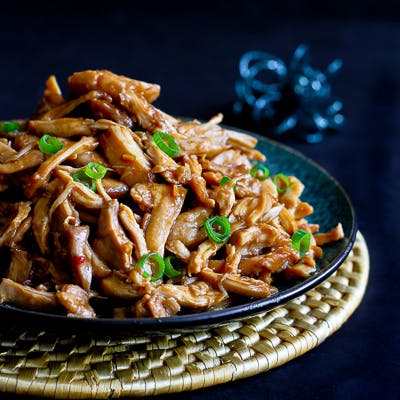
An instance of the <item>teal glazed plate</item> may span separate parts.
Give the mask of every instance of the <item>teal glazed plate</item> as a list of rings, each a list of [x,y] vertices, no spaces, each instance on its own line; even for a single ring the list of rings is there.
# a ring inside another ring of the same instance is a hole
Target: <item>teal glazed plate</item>
[[[271,310],[293,299],[310,290],[325,280],[334,273],[347,257],[354,243],[357,231],[355,213],[350,200],[344,189],[328,172],[311,160],[291,148],[257,135],[241,131],[254,136],[258,139],[257,149],[267,156],[266,164],[273,175],[280,172],[289,175],[294,175],[304,183],[305,189],[301,197],[303,201],[309,202],[314,208],[314,213],[308,217],[309,221],[320,225],[320,231],[327,231],[333,229],[340,221],[344,230],[344,238],[340,241],[323,246],[324,253],[322,258],[317,261],[317,271],[311,276],[306,279],[282,285],[277,285],[279,292],[263,300],[246,300],[242,303],[218,310],[181,315],[165,318],[136,318],[118,319],[106,318],[88,319],[49,314],[25,310],[6,304],[0,305],[0,315],[2,319],[2,327],[6,326],[6,319],[13,326],[31,327],[57,333],[87,333],[93,335],[129,336],[136,335],[154,335],[187,332],[211,328],[234,321],[241,320],[254,315]],[[241,130],[228,127],[237,131]]]

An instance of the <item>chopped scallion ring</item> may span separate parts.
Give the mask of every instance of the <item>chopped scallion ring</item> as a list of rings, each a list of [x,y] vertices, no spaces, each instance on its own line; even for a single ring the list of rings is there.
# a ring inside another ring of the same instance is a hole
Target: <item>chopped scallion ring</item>
[[[251,168],[250,173],[251,176],[260,180],[261,181],[262,181],[266,180],[269,176],[270,172],[268,168],[261,164],[256,164]]]
[[[294,249],[298,251],[301,257],[303,257],[310,247],[311,235],[310,233],[303,230],[297,230],[293,235],[291,240],[292,246]]]
[[[62,142],[57,138],[53,136],[46,134],[40,138],[38,142],[38,146],[40,150],[41,151],[46,154],[54,154],[61,150],[63,146]]]
[[[156,131],[153,135],[153,140],[156,145],[165,153],[170,157],[174,157],[178,155],[180,151],[179,147],[174,138],[169,134],[162,131]]]
[[[82,169],[72,174],[74,181],[78,182],[84,185],[90,189],[96,192],[97,188],[96,183],[96,179],[102,179],[105,175],[108,169],[102,165],[95,162],[89,162],[84,169]]]
[[[173,261],[176,265],[176,263],[179,262],[178,258],[174,256],[169,256],[164,259],[165,267],[165,272],[164,270],[165,275],[169,278],[176,278],[182,276],[182,267],[180,264],[176,269],[172,264]]]
[[[219,182],[219,186],[223,186],[229,182],[230,180],[231,182],[231,178],[227,176],[223,176],[221,179],[220,184]]]
[[[72,174],[72,176],[73,180],[82,184],[90,189],[95,192],[96,192],[97,188],[95,179],[88,177],[85,171],[86,170],[80,170]]]
[[[95,162],[89,162],[86,166],[84,170],[85,174],[90,178],[95,179],[102,179],[106,175],[107,169],[107,168],[100,164]]]
[[[278,193],[283,194],[281,193],[285,193],[290,186],[290,182],[287,176],[282,173],[280,173],[274,176],[273,181],[277,189]]]
[[[143,269],[143,277],[150,277],[150,281],[155,281],[159,279],[163,276],[165,269],[165,263],[163,257],[158,253],[153,252],[143,256],[139,260],[134,267]]]
[[[229,219],[225,216],[215,216],[205,221],[204,226],[209,239],[216,243],[223,243],[229,238],[230,234],[230,224]],[[214,226],[217,226],[218,230],[214,230]]]
[[[10,121],[3,121],[1,124],[1,131],[4,133],[16,132],[19,131],[20,127],[20,124],[16,122]]]
[[[227,176],[223,176],[220,181],[219,186],[223,186],[227,184],[228,182],[232,180],[233,179]],[[236,193],[236,188],[237,188],[236,184],[234,184],[233,188]]]

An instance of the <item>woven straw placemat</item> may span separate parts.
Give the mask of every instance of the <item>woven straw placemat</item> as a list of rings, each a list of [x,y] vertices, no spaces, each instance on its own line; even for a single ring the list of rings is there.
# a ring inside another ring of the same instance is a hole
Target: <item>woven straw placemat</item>
[[[317,346],[342,325],[359,305],[366,288],[369,271],[369,254],[364,238],[358,233],[354,248],[344,263],[335,274],[316,288],[281,307],[260,315],[215,329],[187,334],[174,334],[157,337],[134,337],[116,340],[111,338],[95,339],[73,336],[61,338],[43,333],[21,332],[17,334],[0,334],[0,391],[4,392],[64,399],[115,398],[126,396],[143,396],[185,391],[201,388],[251,376],[279,366]]]

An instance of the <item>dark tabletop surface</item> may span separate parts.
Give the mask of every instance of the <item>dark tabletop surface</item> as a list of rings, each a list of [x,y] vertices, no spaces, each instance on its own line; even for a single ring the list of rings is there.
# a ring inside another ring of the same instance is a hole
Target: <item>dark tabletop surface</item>
[[[322,67],[335,58],[340,57],[345,65],[333,82],[335,94],[343,100],[346,123],[340,133],[327,136],[322,143],[310,145],[288,137],[285,142],[318,162],[340,181],[350,196],[357,213],[359,228],[366,238],[371,258],[370,280],[363,302],[341,329],[312,351],[274,370],[246,379],[198,391],[158,397],[164,399],[352,399],[400,399],[400,355],[399,290],[400,280],[399,239],[400,167],[400,15],[396,12],[395,1],[364,1],[353,5],[343,1],[326,3],[313,1],[260,2],[235,0],[230,2],[202,2],[201,6],[190,5],[198,2],[130,4],[119,1],[77,2],[11,2],[2,9],[0,16],[0,120],[28,116],[42,94],[44,80],[54,73],[63,87],[67,76],[78,70],[103,68],[138,79],[159,83],[163,89],[156,105],[171,114],[207,118],[221,111],[225,114],[225,122],[246,128],[246,121],[233,119],[231,109],[235,99],[234,84],[238,76],[237,65],[241,54],[252,49],[265,50],[288,61],[298,44],[304,42],[310,44],[314,64]],[[11,399],[18,397],[3,393],[0,398]]]

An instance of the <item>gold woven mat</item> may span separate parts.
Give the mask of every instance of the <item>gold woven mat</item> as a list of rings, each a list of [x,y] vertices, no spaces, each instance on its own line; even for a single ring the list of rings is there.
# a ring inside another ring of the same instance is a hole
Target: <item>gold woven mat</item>
[[[126,396],[143,396],[192,390],[251,376],[279,366],[317,346],[342,325],[359,305],[367,285],[369,270],[369,259],[368,250],[363,237],[359,232],[354,248],[344,263],[335,274],[315,289],[272,311],[240,322],[236,322],[213,330],[196,332],[192,334],[176,334],[158,337],[134,337],[116,341],[111,339],[97,340],[72,336],[63,338],[49,336],[45,333],[34,334],[27,332],[5,337],[0,332],[0,391],[4,392],[64,399],[89,399],[116,398]]]

